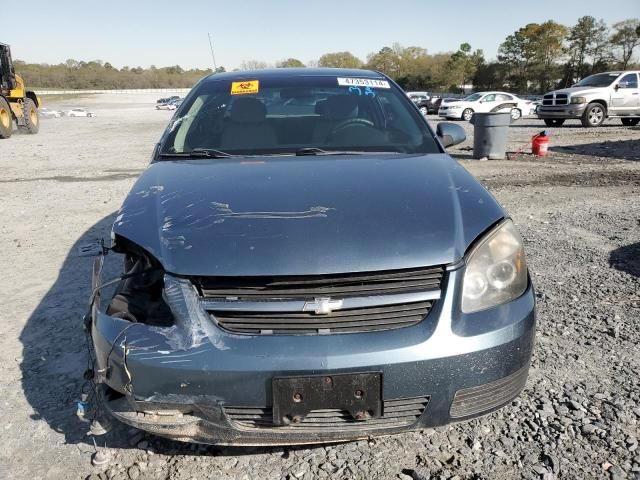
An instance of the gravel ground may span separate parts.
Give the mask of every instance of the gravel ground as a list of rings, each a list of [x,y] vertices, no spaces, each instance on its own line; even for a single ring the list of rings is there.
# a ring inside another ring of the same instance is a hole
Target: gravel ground
[[[0,426],[4,446],[0,453],[0,478],[183,479],[201,478],[372,479],[640,479],[640,213],[640,129],[621,126],[615,119],[598,129],[582,129],[576,121],[551,131],[551,155],[543,160],[524,152],[503,161],[471,161],[472,128],[466,123],[470,139],[451,151],[508,208],[526,240],[528,259],[537,291],[539,327],[530,377],[523,395],[502,410],[472,422],[366,441],[308,448],[226,448],[183,444],[154,437],[118,424],[109,435],[97,439],[100,451],[106,442],[112,461],[104,467],[92,467],[90,459],[95,447],[85,424],[76,419],[74,402],[83,383],[86,349],[80,326],[88,296],[90,259],[75,257],[76,246],[107,235],[114,213],[147,161],[152,147],[172,113],[153,110],[154,97],[111,95],[70,101],[66,106],[84,105],[97,113],[97,118],[67,118],[43,120],[39,136],[17,135],[0,143],[0,242],[5,252],[0,258],[0,297],[3,307],[0,325]],[[543,129],[541,121],[524,118],[511,127],[509,151],[522,148],[531,136]]]

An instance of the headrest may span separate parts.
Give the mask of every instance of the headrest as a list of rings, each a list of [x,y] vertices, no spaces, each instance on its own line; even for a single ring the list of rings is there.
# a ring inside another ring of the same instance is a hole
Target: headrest
[[[252,97],[241,97],[234,100],[231,109],[231,121],[248,123],[253,122],[260,122],[264,120],[266,115],[266,106],[259,100]]]
[[[319,100],[315,105],[315,113],[321,115],[326,115],[327,109],[327,100]]]
[[[351,116],[358,105],[358,97],[354,95],[335,95],[328,97],[323,109],[326,116],[333,120],[341,120]]]

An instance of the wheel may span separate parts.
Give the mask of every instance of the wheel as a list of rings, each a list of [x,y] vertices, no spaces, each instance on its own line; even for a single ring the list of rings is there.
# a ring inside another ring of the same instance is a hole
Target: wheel
[[[581,119],[582,125],[586,127],[596,127],[601,125],[604,121],[606,117],[606,111],[605,107],[601,104],[597,103],[590,103],[587,107]]]
[[[513,108],[510,113],[511,113],[511,117],[512,121],[516,121],[521,118],[522,114],[520,110],[517,108]]]
[[[23,107],[23,114],[25,118],[25,125],[19,125],[18,130],[24,133],[33,134],[38,133],[39,129],[39,116],[38,111],[33,100],[28,98],[24,100]]]
[[[637,125],[640,121],[640,118],[621,118],[621,121],[624,126],[633,126]]]
[[[544,119],[544,122],[546,126],[551,127],[558,127],[562,126],[565,121],[565,119]]]
[[[428,108],[425,106],[421,106],[419,109],[421,113],[423,116],[427,116],[429,112],[428,113]]]
[[[0,97],[0,139],[5,138],[9,138],[12,133],[12,114],[8,103],[4,98]]]
[[[462,119],[466,121],[470,121],[474,113],[472,109],[468,108],[462,112]]]

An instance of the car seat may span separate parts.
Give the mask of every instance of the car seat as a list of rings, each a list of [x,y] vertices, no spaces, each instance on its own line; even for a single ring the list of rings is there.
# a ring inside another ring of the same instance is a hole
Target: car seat
[[[222,134],[220,143],[222,149],[237,150],[241,150],[265,148],[272,148],[277,145],[277,139],[275,131],[272,126],[266,123],[266,107],[259,99],[252,97],[242,97],[234,99],[232,104],[230,114],[230,121],[225,127]]]

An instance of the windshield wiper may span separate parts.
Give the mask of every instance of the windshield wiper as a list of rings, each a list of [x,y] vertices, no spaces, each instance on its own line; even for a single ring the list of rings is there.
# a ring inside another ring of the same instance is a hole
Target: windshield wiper
[[[296,150],[295,155],[299,156],[314,155],[361,155],[365,153],[361,151],[351,151],[325,150],[320,148],[314,147],[307,147]]]
[[[186,152],[174,153],[161,153],[160,155],[161,157],[180,158],[227,158],[235,156],[221,150],[200,148],[195,148],[190,151]]]
[[[299,149],[295,152],[296,157],[297,156],[330,155],[363,155],[386,154],[398,154],[404,152],[394,151],[379,151],[357,150],[326,150],[316,147],[307,147]]]

